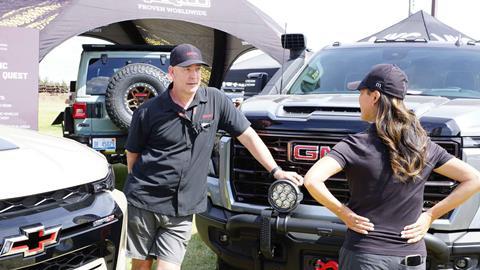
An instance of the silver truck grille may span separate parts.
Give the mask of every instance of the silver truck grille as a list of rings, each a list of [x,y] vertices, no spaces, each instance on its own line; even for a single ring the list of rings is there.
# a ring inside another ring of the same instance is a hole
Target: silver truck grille
[[[272,181],[265,170],[238,141],[234,141],[233,147],[231,184],[235,200],[240,202],[258,205],[268,205],[267,196],[268,192],[268,188]],[[303,134],[286,134],[258,133],[267,146],[277,162],[283,169],[295,171],[304,176],[315,161],[292,161],[288,156],[288,143],[292,141],[301,141],[311,144],[332,147],[344,137],[338,136],[323,136]],[[430,208],[442,199],[449,195],[456,186],[456,182],[450,179],[437,174],[433,173],[426,184],[424,196],[424,208]],[[343,172],[330,178],[326,183],[330,191],[341,201],[345,204],[349,199],[349,189],[347,181]],[[431,139],[437,143],[451,154],[459,158],[460,144],[452,140],[437,140]],[[303,204],[316,205],[317,203],[310,195],[304,187],[301,188],[304,194]]]

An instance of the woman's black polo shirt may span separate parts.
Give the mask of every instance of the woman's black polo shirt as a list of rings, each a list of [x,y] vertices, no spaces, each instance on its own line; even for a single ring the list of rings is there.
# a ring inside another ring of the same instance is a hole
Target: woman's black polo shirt
[[[234,107],[232,101],[216,88],[199,87],[189,108],[185,110],[172,101],[168,90],[139,107],[134,113],[130,127],[126,147],[129,152],[140,153],[140,157],[133,166],[132,171],[128,176],[124,191],[129,202],[134,206],[154,212],[172,216],[184,216],[205,211],[207,203],[206,184],[210,158],[217,130],[221,129],[227,131],[233,136],[240,136],[251,124],[240,111]]]
[[[347,249],[358,252],[373,254],[395,256],[404,256],[414,254],[419,254],[426,256],[425,244],[423,240],[413,244],[408,244],[406,239],[401,238],[401,232],[406,225],[415,223],[422,211],[423,205],[424,185],[433,169],[441,166],[453,157],[444,149],[429,140],[427,148],[427,164],[415,182],[403,183],[394,178],[389,159],[389,151],[377,135],[375,125],[372,124],[366,131],[348,137],[337,144],[328,155],[339,163],[344,169],[348,182],[351,196],[347,206],[357,214],[369,218],[374,225],[374,230],[367,235],[363,235],[348,229],[343,246]]]

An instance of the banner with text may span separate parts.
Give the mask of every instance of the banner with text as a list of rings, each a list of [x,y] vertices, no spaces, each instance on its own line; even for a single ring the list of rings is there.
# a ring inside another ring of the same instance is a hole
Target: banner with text
[[[0,27],[0,124],[5,125],[38,130],[38,78],[39,36],[39,31],[35,29],[25,28],[20,28]]]

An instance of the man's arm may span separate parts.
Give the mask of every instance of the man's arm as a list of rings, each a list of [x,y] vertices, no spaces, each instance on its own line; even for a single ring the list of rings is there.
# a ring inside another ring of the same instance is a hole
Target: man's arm
[[[127,169],[128,173],[131,173],[133,166],[139,157],[140,155],[140,153],[135,153],[127,151],[126,150],[127,164]]]
[[[261,139],[254,130],[249,126],[237,139],[245,146],[258,162],[269,172],[278,166],[270,152],[267,147]],[[280,169],[276,171],[273,175],[276,179],[287,179],[299,185],[303,185],[303,177],[299,175],[295,172],[289,171],[284,171]]]

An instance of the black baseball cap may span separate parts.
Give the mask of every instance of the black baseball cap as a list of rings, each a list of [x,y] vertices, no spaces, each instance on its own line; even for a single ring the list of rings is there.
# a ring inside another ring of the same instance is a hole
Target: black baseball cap
[[[377,90],[383,93],[400,99],[404,99],[407,91],[408,79],[405,73],[397,66],[393,64],[378,64],[373,67],[370,72],[366,75],[362,81],[358,81],[349,83],[348,88],[354,90],[359,90],[367,88],[371,90]]]
[[[186,67],[194,64],[198,64],[208,66],[203,60],[201,52],[198,48],[190,44],[180,44],[175,46],[171,52],[170,57],[170,65],[175,66]]]

